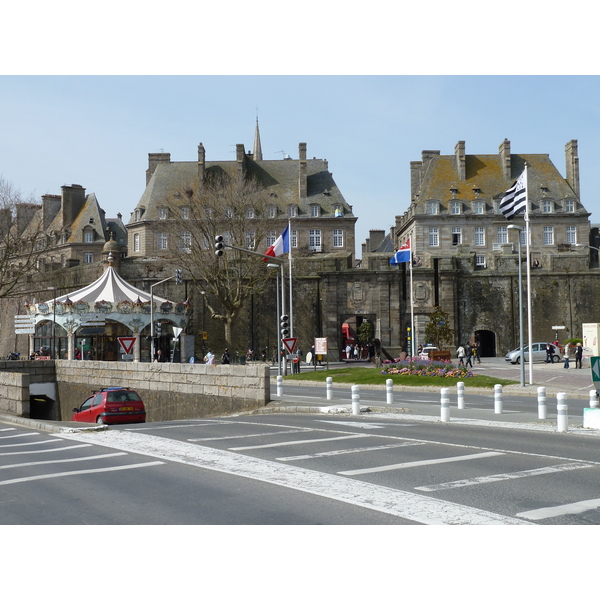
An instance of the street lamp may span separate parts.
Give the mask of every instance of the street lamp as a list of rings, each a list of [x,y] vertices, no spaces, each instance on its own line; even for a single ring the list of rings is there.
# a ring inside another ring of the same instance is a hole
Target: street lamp
[[[277,347],[277,353],[278,375],[281,375],[281,337],[278,330],[279,328],[280,317],[281,313],[279,292],[280,294],[279,275],[279,269],[280,265],[272,263],[268,263],[266,267],[277,269],[276,274],[276,285],[277,307],[277,323],[276,327]]]
[[[53,291],[53,317],[52,340],[52,359],[55,360],[56,358],[55,354],[56,348],[56,337],[55,333],[56,321],[56,293],[57,289],[55,285],[47,288],[49,290]]]
[[[523,318],[523,305],[522,282],[522,267],[521,244],[521,234],[522,228],[512,224],[509,224],[506,229],[513,229],[519,231],[518,240],[518,266],[519,308],[519,332],[520,354],[520,383],[521,387],[525,387],[524,354]],[[531,347],[530,349],[530,361],[532,360]]]

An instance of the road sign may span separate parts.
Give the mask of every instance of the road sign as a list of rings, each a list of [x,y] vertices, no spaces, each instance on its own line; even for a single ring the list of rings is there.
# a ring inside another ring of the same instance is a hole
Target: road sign
[[[183,329],[178,327],[173,326],[172,329],[174,338],[177,339],[181,333]]]
[[[135,337],[117,337],[118,340],[126,355],[127,354],[131,354],[132,349],[136,339]]]
[[[315,354],[319,354],[323,355],[328,354],[327,339],[328,338],[314,338],[314,340]]]
[[[31,334],[35,333],[35,315],[16,315],[14,319],[15,334]]]
[[[27,328],[20,327],[20,328],[15,327],[15,334],[34,334],[35,332],[35,327]]]
[[[297,341],[296,337],[292,338],[285,338],[281,340],[283,345],[284,345],[289,354],[293,354],[294,352]]]
[[[600,356],[590,356],[590,363],[592,376],[592,380],[597,390],[600,383]]]

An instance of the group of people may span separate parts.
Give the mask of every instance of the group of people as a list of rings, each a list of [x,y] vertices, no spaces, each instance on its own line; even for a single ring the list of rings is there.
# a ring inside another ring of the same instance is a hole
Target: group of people
[[[582,343],[577,343],[574,347],[570,344],[566,344],[563,351],[564,367],[566,369],[570,368],[570,359],[573,355],[575,359],[575,368],[582,368],[583,348]],[[548,343],[546,351],[548,356],[548,346],[552,346]],[[547,359],[546,362],[550,362]]]
[[[460,344],[457,350],[457,357],[459,360],[459,365],[473,367],[473,360],[474,358],[479,365],[481,363],[480,356],[480,350],[479,341],[472,345],[468,342],[465,344]]]

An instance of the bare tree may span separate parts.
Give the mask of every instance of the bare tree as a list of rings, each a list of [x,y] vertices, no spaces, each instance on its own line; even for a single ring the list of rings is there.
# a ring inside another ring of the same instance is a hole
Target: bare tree
[[[232,329],[247,300],[254,294],[261,293],[267,286],[270,275],[261,257],[233,248],[226,248],[223,256],[216,257],[214,245],[216,235],[222,235],[227,246],[233,246],[256,252],[268,234],[279,235],[284,227],[282,220],[267,217],[266,211],[270,201],[268,194],[265,189],[253,180],[244,180],[220,174],[204,181],[199,192],[188,190],[177,193],[170,202],[169,213],[173,218],[170,231],[178,240],[177,247],[170,250],[169,258],[181,266],[187,278],[191,279],[198,289],[205,292],[206,305],[212,318],[223,322],[226,342],[232,347]]]
[[[41,223],[41,204],[35,201],[33,197],[24,198],[21,192],[0,176],[0,298],[18,295],[22,293],[23,287],[27,280],[27,276],[36,270],[37,260],[43,249],[44,240]]]

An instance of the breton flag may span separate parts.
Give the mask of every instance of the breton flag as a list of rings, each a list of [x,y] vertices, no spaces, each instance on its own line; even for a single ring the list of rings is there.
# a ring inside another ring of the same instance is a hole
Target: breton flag
[[[282,234],[277,238],[275,242],[265,253],[266,256],[276,257],[282,254],[290,252],[289,231],[289,223],[288,225]],[[264,262],[268,260],[268,258],[264,258],[263,261]]]
[[[390,260],[390,264],[397,264],[406,262],[410,262],[411,258],[411,252],[410,237],[407,242],[401,246],[399,250],[396,251]]]
[[[506,191],[504,196],[499,205],[500,210],[505,217],[509,220],[513,219],[514,216],[526,210],[527,208],[527,195],[525,175],[525,170],[510,189]]]

